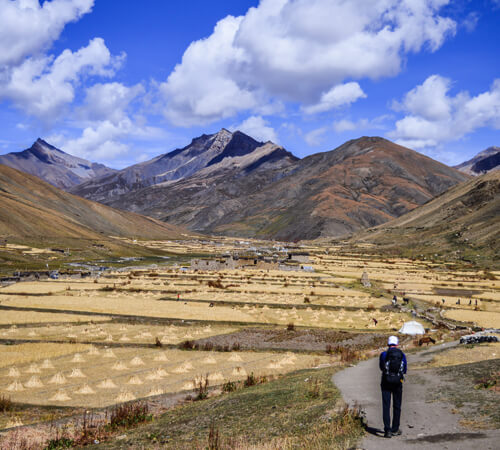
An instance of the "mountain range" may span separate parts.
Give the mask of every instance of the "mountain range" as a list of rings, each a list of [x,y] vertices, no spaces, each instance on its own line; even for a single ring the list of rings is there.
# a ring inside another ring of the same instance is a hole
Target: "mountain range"
[[[224,129],[215,134],[202,136],[192,141],[188,146],[110,175],[94,178],[71,189],[73,193],[122,209],[133,211],[204,233],[289,240],[316,238],[322,236],[339,236],[382,223],[407,212],[466,179],[467,175],[418,153],[382,138],[365,137],[348,142],[334,150],[298,159],[281,147],[270,142],[261,143],[240,132],[232,133]]]
[[[133,238],[172,239],[185,237],[185,230],[175,226],[133,213],[122,211],[72,195],[45,182],[39,178],[0,164],[0,233],[1,237],[17,238],[21,237],[30,240],[75,238],[95,241],[112,236]]]
[[[382,253],[395,249],[409,251],[416,255],[421,253],[446,254],[449,261],[454,258],[486,261],[490,259],[497,267],[500,254],[500,230],[498,216],[500,209],[500,171],[496,170],[474,178],[466,182],[456,186],[424,205],[394,220],[374,228],[362,231],[354,236],[351,241],[357,243],[369,243],[376,244],[377,252]]]
[[[473,158],[458,165],[454,167],[463,172],[474,176],[483,174],[493,170],[497,170],[500,166],[500,147],[492,146],[483,151],[479,153]]]
[[[142,214],[201,233],[290,240],[309,239],[328,236],[339,237],[387,222],[425,204],[454,186],[467,180],[475,170],[484,171],[494,163],[499,147],[493,147],[458,167],[460,171],[445,165],[414,151],[379,137],[364,137],[349,141],[335,149],[299,159],[282,147],[271,142],[260,142],[239,131],[231,132],[223,128],[217,133],[199,136],[186,146],[118,171],[69,155],[40,139],[27,151],[2,156],[8,164],[14,162],[22,170],[30,172],[79,196],[119,209]]]

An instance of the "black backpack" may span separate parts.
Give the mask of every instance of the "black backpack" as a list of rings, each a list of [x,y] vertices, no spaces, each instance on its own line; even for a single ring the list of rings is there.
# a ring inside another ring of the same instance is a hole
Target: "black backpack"
[[[383,374],[385,382],[389,384],[395,384],[400,383],[403,378],[404,363],[403,358],[403,353],[400,349],[396,348],[389,348],[387,352],[385,361]]]

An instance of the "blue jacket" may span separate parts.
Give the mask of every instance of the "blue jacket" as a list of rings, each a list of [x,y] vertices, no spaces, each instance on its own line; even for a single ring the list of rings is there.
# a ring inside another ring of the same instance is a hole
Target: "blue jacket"
[[[384,371],[387,354],[387,351],[385,351],[381,353],[379,359],[379,367],[382,372]],[[403,374],[406,374],[407,372],[407,360],[405,355],[402,351],[403,355]]]

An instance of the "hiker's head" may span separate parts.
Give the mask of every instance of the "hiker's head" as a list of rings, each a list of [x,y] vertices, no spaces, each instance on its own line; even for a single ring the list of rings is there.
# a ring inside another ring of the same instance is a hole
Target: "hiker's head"
[[[399,343],[398,338],[399,337],[394,336],[390,336],[388,339],[388,346],[398,346]]]

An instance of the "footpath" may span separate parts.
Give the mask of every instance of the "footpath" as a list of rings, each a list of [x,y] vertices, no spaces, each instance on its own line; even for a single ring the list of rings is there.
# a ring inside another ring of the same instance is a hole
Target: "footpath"
[[[457,345],[457,341],[438,345],[415,354],[407,354],[409,368],[403,387],[403,396],[401,422],[402,435],[388,439],[383,437],[382,406],[380,384],[380,371],[378,365],[378,358],[367,360],[339,372],[333,376],[332,381],[340,390],[345,402],[351,406],[359,405],[366,415],[367,424],[366,429],[367,433],[358,446],[359,449],[374,450],[426,449],[475,450],[500,449],[500,430],[472,430],[462,427],[459,422],[462,417],[459,413],[452,413],[453,406],[447,403],[428,400],[430,392],[436,390],[444,382],[433,369],[412,371],[411,364],[423,363],[431,359],[434,352]]]

